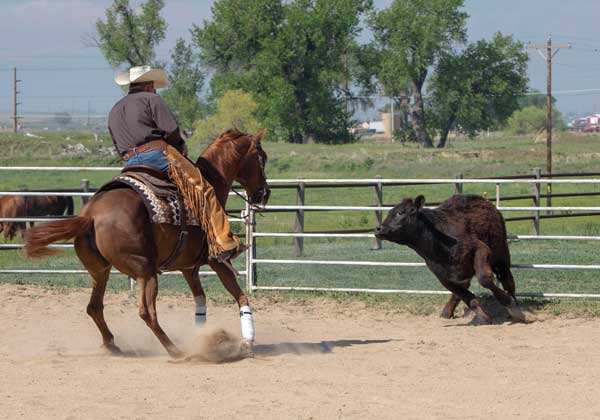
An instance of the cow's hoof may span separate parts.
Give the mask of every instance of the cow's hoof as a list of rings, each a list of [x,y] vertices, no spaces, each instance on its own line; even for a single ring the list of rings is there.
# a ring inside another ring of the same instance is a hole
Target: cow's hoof
[[[488,325],[492,324],[492,320],[490,316],[481,308],[477,299],[473,299],[470,303],[470,308],[475,312],[476,316],[472,323],[475,325]]]
[[[488,315],[484,313],[482,317],[478,312],[472,322],[473,325],[490,325],[492,324],[492,320]]]
[[[517,322],[526,323],[528,322],[527,318],[525,314],[519,306],[514,298],[511,298],[511,303],[506,308],[513,321]]]
[[[441,313],[440,316],[441,318],[446,319],[452,319],[454,318],[454,314],[453,310],[452,312],[446,308],[444,308]]]

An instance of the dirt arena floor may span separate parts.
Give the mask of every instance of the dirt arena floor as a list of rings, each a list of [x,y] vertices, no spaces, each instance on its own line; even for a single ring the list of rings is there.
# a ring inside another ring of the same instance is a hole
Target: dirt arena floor
[[[255,322],[257,331],[255,358],[220,364],[201,362],[172,363],[138,316],[135,303],[124,294],[108,294],[106,305],[107,321],[128,357],[109,356],[99,348],[100,338],[93,322],[84,314],[89,292],[59,292],[37,287],[0,285],[0,419],[434,419],[600,419],[600,319],[543,319],[528,325],[506,323],[478,327],[469,325],[471,315],[453,320],[389,314],[364,307],[360,302],[344,305],[318,298],[307,305],[269,305],[256,300]],[[159,302],[159,316],[166,331],[182,346],[194,346],[193,299],[162,297]],[[209,329],[221,327],[239,337],[239,318],[234,306],[209,306]]]

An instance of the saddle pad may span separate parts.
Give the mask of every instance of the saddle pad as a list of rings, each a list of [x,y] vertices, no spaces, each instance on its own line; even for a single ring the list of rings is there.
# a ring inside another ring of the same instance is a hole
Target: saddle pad
[[[185,217],[185,225],[199,226],[199,222],[193,214],[185,209],[182,198],[178,196],[176,187],[170,183],[142,172],[128,172],[118,176],[102,186],[96,193],[127,187],[130,188],[139,194],[148,212],[152,223],[165,224],[177,226],[181,226],[182,217]]]

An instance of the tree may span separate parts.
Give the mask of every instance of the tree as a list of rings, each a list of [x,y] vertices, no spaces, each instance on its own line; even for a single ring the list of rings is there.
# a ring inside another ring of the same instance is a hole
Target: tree
[[[259,127],[254,114],[258,106],[249,93],[239,90],[226,91],[223,96],[217,99],[215,112],[206,119],[196,121],[194,128],[194,133],[190,141],[192,143],[206,143],[213,140],[223,132],[229,129],[234,128],[247,133],[255,133],[259,131]]]
[[[425,110],[422,91],[430,68],[442,54],[450,51],[455,43],[464,43],[466,36],[465,22],[468,15],[460,10],[463,5],[463,0],[394,0],[389,8],[372,14],[369,21],[374,37],[374,45],[380,55],[379,64],[375,72],[385,94],[389,96],[397,96],[408,89],[412,95],[411,113],[413,129],[419,143],[425,147],[433,147],[433,142],[427,131]]]
[[[294,0],[285,2],[281,0],[217,0],[213,7],[213,20],[193,29],[195,43],[201,48],[203,62],[216,72],[210,84],[214,95],[218,95],[227,90],[240,89],[251,92],[257,103],[257,117],[278,135],[293,143],[311,141],[336,143],[350,140],[349,117],[344,110],[344,95],[349,63],[356,47],[355,38],[360,29],[360,16],[371,7],[371,0]]]
[[[174,48],[171,54],[171,63],[169,67],[169,78],[171,82],[169,88],[163,96],[166,103],[175,115],[181,127],[187,129],[191,129],[194,123],[201,115],[203,111],[202,105],[198,96],[202,88],[205,77],[200,66],[199,57],[183,39],[178,39]]]
[[[547,95],[537,90],[533,90],[519,99],[519,108],[524,108],[530,106],[534,106],[540,108],[546,109],[547,103],[546,104],[547,99]],[[557,99],[552,95],[551,100],[552,104],[554,105]]]
[[[71,115],[67,112],[65,111],[61,111],[63,112],[55,112],[54,115],[54,121],[63,129],[67,127],[70,123],[72,119]]]
[[[528,57],[521,43],[508,36],[496,33],[491,41],[481,40],[469,45],[461,52],[446,52],[441,56],[429,85],[430,98],[429,102],[432,112],[432,124],[438,130],[440,139],[438,147],[445,147],[449,130],[457,129],[471,136],[475,135],[478,131],[493,128],[504,123],[520,105],[519,100],[526,93],[528,80],[526,74]]]
[[[507,125],[508,131],[513,134],[528,134],[543,131],[546,127],[546,110],[535,106],[528,106],[515,112],[508,120]],[[557,130],[561,130],[565,128],[564,120],[561,113],[557,110],[553,108],[552,118],[553,124],[553,128]]]
[[[106,20],[98,19],[96,23],[97,38],[92,38],[92,42],[101,49],[103,54],[112,67],[116,68],[125,63],[130,67],[155,64],[155,48],[164,39],[167,26],[165,19],[161,17],[160,13],[164,6],[164,0],[147,0],[142,3],[138,12],[132,9],[128,0],[113,0],[113,4],[106,10]]]

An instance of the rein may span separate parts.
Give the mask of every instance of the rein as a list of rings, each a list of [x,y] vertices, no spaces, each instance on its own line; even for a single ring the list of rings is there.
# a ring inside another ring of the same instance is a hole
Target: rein
[[[265,171],[265,164],[264,159],[260,152],[263,151],[260,142],[255,142],[254,144],[257,151],[257,156],[259,163],[259,167],[262,175],[266,183],[267,178]],[[230,191],[232,191],[245,202],[249,205],[259,209],[259,214],[263,215],[262,214],[262,209],[256,206],[252,203],[242,194],[236,190],[232,186]]]

